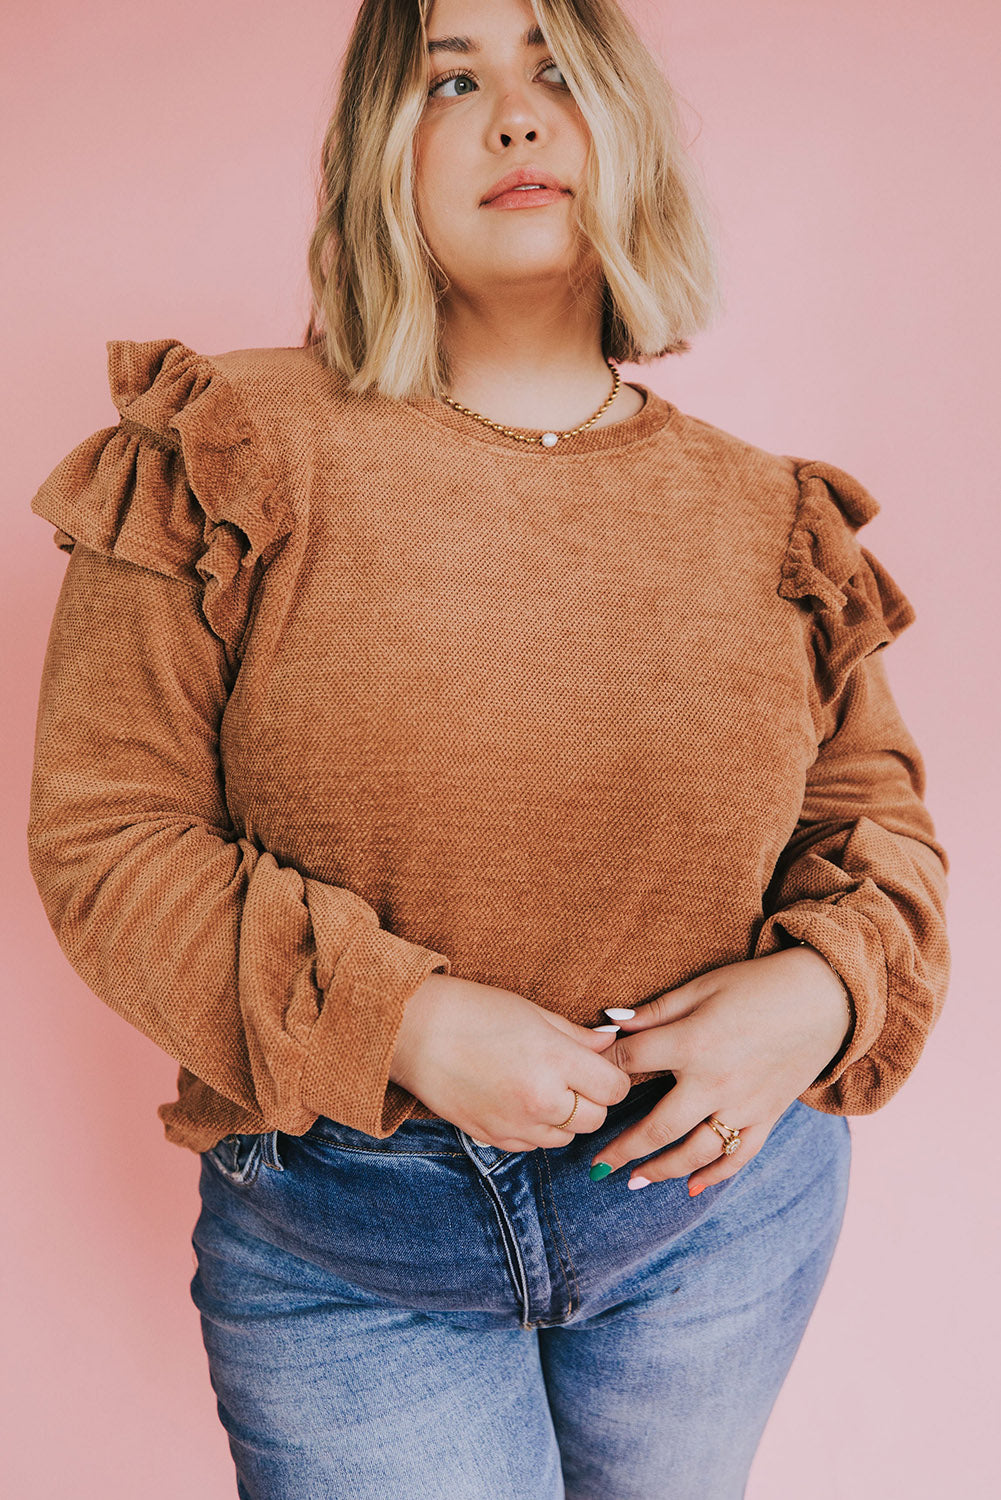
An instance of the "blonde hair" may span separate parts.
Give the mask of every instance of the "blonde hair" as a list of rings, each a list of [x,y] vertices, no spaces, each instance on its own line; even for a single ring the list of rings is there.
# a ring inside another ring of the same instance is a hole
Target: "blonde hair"
[[[317,193],[317,217],[307,250],[313,309],[303,342],[346,378],[349,391],[360,393],[372,387],[392,399],[437,398],[448,389],[449,372],[440,334],[440,298],[447,281],[422,233],[415,205],[414,138],[427,102],[427,18],[433,0],[363,0],[345,54],[336,104],[325,133]],[[604,274],[602,348],[607,359],[643,363],[690,349],[689,335],[706,327],[721,304],[709,205],[681,142],[679,108],[671,86],[616,0],[531,0],[532,10],[592,136],[585,183],[576,197],[578,230],[591,242]]]

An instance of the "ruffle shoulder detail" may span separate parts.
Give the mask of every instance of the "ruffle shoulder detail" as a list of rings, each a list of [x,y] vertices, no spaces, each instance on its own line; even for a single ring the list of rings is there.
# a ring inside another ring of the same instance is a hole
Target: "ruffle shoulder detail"
[[[54,542],[68,552],[78,541],[90,549],[187,582],[201,589],[203,614],[211,630],[232,649],[239,649],[264,556],[290,529],[288,510],[262,457],[258,435],[233,386],[211,361],[174,339],[107,342],[109,386],[121,419],[116,426],[101,429],[74,448],[56,467],[34,495],[30,508],[56,527]]]
[[[916,617],[912,605],[884,567],[856,538],[856,532],[879,512],[879,504],[858,480],[830,463],[792,458],[799,490],[795,519],[783,560],[778,594],[786,599],[798,601],[810,612],[814,676],[820,701],[825,706],[840,694],[854,665],[863,658],[892,642]]]

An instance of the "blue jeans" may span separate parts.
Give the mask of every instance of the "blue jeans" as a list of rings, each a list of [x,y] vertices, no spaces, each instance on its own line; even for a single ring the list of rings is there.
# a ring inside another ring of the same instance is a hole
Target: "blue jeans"
[[[408,1121],[382,1141],[321,1116],[302,1138],[279,1133],[230,1136],[202,1156],[192,1298],[200,1313],[210,1378],[237,1471],[237,1494],[248,1500],[740,1500],[756,1447],[824,1282],[842,1224],[852,1150],[847,1120],[793,1102],[761,1148],[733,1177],[689,1199],[685,1177],[627,1190],[628,1166],[592,1183],[587,1170],[600,1145],[648,1112],[666,1088],[663,1078],[637,1084],[597,1131],[573,1136],[564,1148],[511,1152],[480,1145],[447,1120]]]

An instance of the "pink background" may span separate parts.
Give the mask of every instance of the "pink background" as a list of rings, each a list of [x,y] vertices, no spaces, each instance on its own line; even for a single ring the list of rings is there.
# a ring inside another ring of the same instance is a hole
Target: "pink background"
[[[823,1295],[762,1441],[748,1500],[931,1500],[996,1492],[997,1212],[993,1129],[996,1092],[986,1080],[999,1043],[995,947],[998,830],[996,781],[988,779],[999,728],[989,598],[996,598],[999,208],[996,193],[1001,14],[991,0],[806,3],[802,0],[638,0],[633,8],[679,89],[720,222],[727,314],[688,356],[628,372],[691,412],[772,450],[831,461],[859,477],[885,507],[863,537],[913,599],[919,618],[887,657],[899,704],[927,759],[929,804],[950,855],[954,975],[945,1013],[913,1078],[882,1112],[853,1121],[854,1177],[845,1227]],[[15,1044],[3,1050],[7,1393],[2,1403],[7,1491],[21,1500],[176,1500],[231,1496],[236,1488],[189,1293],[198,1160],[164,1142],[155,1106],[174,1094],[175,1064],[98,1002],[69,969],[45,920],[23,857],[35,700],[45,638],[66,559],[27,504],[41,480],[73,445],[116,418],[106,386],[105,340],[177,337],[201,352],[299,342],[308,306],[305,264],[313,167],[354,3],[165,0],[156,6],[40,0],[3,18],[5,172],[3,410],[8,471],[2,594],[5,618],[4,807],[4,987]]]

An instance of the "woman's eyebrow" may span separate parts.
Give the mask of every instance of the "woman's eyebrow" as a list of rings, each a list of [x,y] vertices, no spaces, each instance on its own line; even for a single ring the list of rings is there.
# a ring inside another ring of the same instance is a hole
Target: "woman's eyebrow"
[[[465,54],[480,52],[479,44],[469,37],[452,36],[429,40],[428,47],[428,54],[440,51],[448,51]],[[528,29],[522,39],[523,45],[527,47],[546,45],[546,40],[540,27],[536,25]]]

